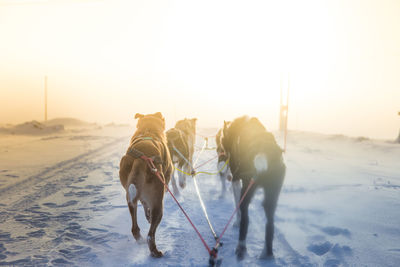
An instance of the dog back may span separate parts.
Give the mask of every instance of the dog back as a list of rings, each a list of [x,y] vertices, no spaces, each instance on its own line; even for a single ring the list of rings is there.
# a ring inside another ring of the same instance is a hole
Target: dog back
[[[263,171],[267,173],[272,172],[277,168],[281,168],[283,164],[282,155],[282,149],[278,146],[272,133],[268,132],[258,119],[254,118],[246,118],[242,117],[233,121],[229,127],[224,130],[224,134],[230,141],[225,143],[230,154],[231,170],[234,175],[234,180],[241,176],[252,177],[257,176],[257,172]]]

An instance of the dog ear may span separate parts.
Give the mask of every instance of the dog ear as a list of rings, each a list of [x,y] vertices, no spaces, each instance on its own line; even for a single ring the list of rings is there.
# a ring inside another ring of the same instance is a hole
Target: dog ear
[[[190,120],[194,123],[196,123],[197,119],[198,118],[193,118]]]
[[[144,115],[139,113],[136,113],[135,118],[136,119],[145,117],[144,116]]]
[[[165,122],[165,118],[163,116],[161,112],[158,112],[154,114],[155,116],[159,118],[164,122]]]
[[[163,119],[162,113],[161,112],[158,112],[154,113],[154,116],[159,117],[161,119]]]

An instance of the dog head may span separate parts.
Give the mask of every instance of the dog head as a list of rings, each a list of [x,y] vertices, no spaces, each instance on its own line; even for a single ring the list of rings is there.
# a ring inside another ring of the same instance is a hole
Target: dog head
[[[224,121],[224,126],[220,129],[219,130],[216,135],[216,139],[217,153],[220,154],[226,154],[226,153],[223,146],[222,141],[224,137],[225,136],[225,140],[227,138],[226,135],[228,135],[228,129],[231,122],[229,121]],[[225,131],[225,135],[224,134],[224,129]],[[227,142],[227,140],[224,141]]]
[[[230,151],[231,147],[230,149],[233,139],[232,130],[230,129],[231,123],[230,121],[224,121],[224,125],[222,129],[220,130],[219,135],[220,133],[218,142],[217,140],[217,144],[219,143],[220,148],[221,152],[225,153],[225,154],[229,155]]]
[[[183,131],[187,134],[193,136],[196,134],[196,124],[197,118],[188,119],[186,118],[182,120],[180,120],[176,123],[175,128],[177,128]]]
[[[163,133],[165,129],[165,120],[161,113],[159,112],[155,112],[157,113],[144,115],[139,113],[135,114],[135,119],[138,119],[137,128],[138,132],[145,131],[153,131],[159,133]]]

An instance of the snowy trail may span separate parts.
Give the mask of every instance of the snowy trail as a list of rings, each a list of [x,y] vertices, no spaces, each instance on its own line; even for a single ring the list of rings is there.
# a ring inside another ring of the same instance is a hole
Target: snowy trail
[[[393,157],[400,156],[400,148],[395,149],[385,144],[354,144],[360,150],[356,157],[349,153],[344,153],[339,157],[335,146],[348,144],[347,140],[339,142],[323,136],[321,142],[307,143],[308,136],[289,139],[294,140],[287,155],[288,172],[278,205],[276,216],[276,233],[274,243],[275,258],[271,260],[257,259],[263,249],[266,219],[261,206],[263,195],[258,189],[250,205],[250,221],[247,241],[248,255],[242,262],[237,262],[234,254],[239,229],[230,225],[222,241],[224,245],[218,254],[223,258],[222,266],[396,266],[400,259],[400,230],[398,224],[400,217],[400,171],[396,166]],[[131,222],[122,187],[118,177],[119,161],[126,148],[128,138],[115,140],[101,147],[67,161],[52,166],[14,186],[2,189],[0,203],[0,265],[27,265],[124,266],[205,266],[208,262],[207,251],[169,194],[165,196],[164,215],[156,234],[157,245],[164,255],[161,259],[151,259],[146,243],[135,242],[130,232]],[[221,185],[218,177],[200,174],[197,181],[212,223],[218,235],[234,209],[232,194],[230,190],[220,199]],[[188,178],[187,185],[178,198],[210,246],[215,242],[203,214],[196,195],[192,179]],[[149,226],[139,206],[138,215],[142,236],[146,236]],[[205,151],[198,162],[203,162],[215,156],[215,151]],[[208,171],[216,171],[216,161],[211,161],[200,169]],[[376,154],[364,154],[365,147]]]
[[[166,254],[161,260],[150,258],[148,251],[147,244],[137,244],[130,235],[131,224],[128,210],[119,210],[119,216],[106,223],[122,229],[121,234],[125,233],[128,240],[114,247],[113,256],[109,254],[100,259],[108,265],[120,266],[124,265],[145,266],[151,265],[174,266],[205,266],[208,262],[208,253],[192,228],[178,208],[170,195],[166,195],[163,219],[158,229],[156,236],[159,248]],[[248,239],[249,256],[241,263],[237,262],[234,253],[237,242],[238,228],[230,226],[223,239],[224,244],[219,254],[223,258],[222,266],[230,266],[234,265],[245,266],[283,266],[300,264],[304,266],[311,265],[307,259],[302,256],[290,246],[283,233],[278,230],[275,245],[276,254],[280,255],[274,260],[259,260],[258,257],[261,252],[264,242],[265,217],[262,209],[258,210],[261,206],[262,192],[258,191],[250,210],[252,224],[250,225]],[[224,227],[234,209],[232,194],[230,190],[220,199],[220,183],[218,177],[205,175],[199,175],[197,179],[210,219],[218,234]],[[181,193],[179,200],[207,242],[209,246],[213,246],[215,242],[201,209],[192,180],[189,178],[187,186]],[[139,208],[139,224],[143,236],[147,233],[148,225],[144,218],[143,211]],[[202,154],[202,160],[208,160],[215,156],[215,151],[207,151]],[[211,161],[203,169],[215,171],[216,163]],[[122,198],[121,205],[125,204]],[[114,254],[117,250],[118,254]]]
[[[82,223],[103,209],[107,209],[107,205],[99,205],[107,201],[107,197],[102,195],[112,185],[114,172],[118,167],[118,159],[121,154],[121,149],[127,138],[119,138],[99,148],[90,151],[74,158],[54,165],[37,174],[9,187],[2,189],[0,204],[1,209],[0,216],[1,227],[0,232],[0,265],[37,265],[71,263],[68,259],[73,258],[76,265],[80,262],[93,263],[100,263],[95,261],[96,257],[90,254],[91,246],[83,246],[84,241],[95,244],[104,244],[113,238],[117,238],[116,234],[104,229],[97,228],[85,229],[81,227]],[[109,160],[117,162],[115,166]],[[106,195],[112,196],[112,192]]]

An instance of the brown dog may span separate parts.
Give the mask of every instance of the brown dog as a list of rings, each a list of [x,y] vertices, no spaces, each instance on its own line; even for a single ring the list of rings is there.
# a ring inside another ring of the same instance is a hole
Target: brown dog
[[[170,128],[166,133],[167,143],[173,164],[178,168],[183,171],[189,173],[191,172],[190,167],[186,161],[189,157],[189,151],[188,136],[184,132],[179,129],[175,128]],[[174,176],[173,172],[171,182],[175,196],[179,194],[179,191]],[[185,185],[184,183],[184,179],[179,179],[180,185],[183,189]],[[179,178],[184,175],[178,171]]]
[[[176,123],[175,127],[167,131],[168,146],[170,151],[171,157],[174,163],[179,169],[184,171],[188,173],[192,173],[191,165],[194,163],[192,162],[194,151],[194,147],[196,131],[196,118],[190,119],[184,118],[186,119],[180,120]],[[186,175],[178,171],[179,184],[181,188],[185,188],[186,184]],[[171,183],[175,194],[179,193],[174,176],[173,174]],[[176,151],[178,149],[179,153]]]
[[[137,223],[137,204],[138,200],[142,203],[147,221],[151,224],[148,234],[147,241],[152,257],[160,257],[164,255],[157,249],[155,241],[155,233],[163,215],[163,200],[165,189],[163,184],[140,157],[142,155],[152,158],[156,167],[166,184],[169,182],[172,171],[172,165],[169,152],[167,146],[164,132],[165,128],[165,121],[161,113],[148,114],[150,115],[135,114],[135,118],[139,120],[137,124],[137,129],[130,141],[130,145],[126,153],[122,158],[120,164],[120,170],[119,174],[121,183],[126,191],[126,197],[129,209],[132,219],[132,234],[136,240],[141,240],[140,229]]]

